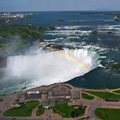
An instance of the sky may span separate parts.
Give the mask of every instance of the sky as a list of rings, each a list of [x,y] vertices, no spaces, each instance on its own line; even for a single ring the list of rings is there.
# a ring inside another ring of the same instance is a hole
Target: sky
[[[24,11],[119,11],[120,9],[120,0],[0,0],[0,12],[7,12]]]

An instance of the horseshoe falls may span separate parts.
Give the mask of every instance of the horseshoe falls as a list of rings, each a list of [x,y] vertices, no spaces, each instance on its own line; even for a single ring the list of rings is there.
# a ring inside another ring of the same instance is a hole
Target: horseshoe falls
[[[87,50],[82,49],[68,50],[70,49],[65,49],[61,52],[65,54],[61,56],[60,52],[56,52],[42,53],[35,55],[29,55],[12,56],[8,57],[7,61],[7,65],[6,74],[10,77],[8,78],[24,79],[28,79],[34,82],[30,83],[34,86],[41,85],[47,85],[60,82],[64,82],[69,80],[75,77],[84,75],[86,73],[96,68],[100,65],[99,57],[95,52]]]

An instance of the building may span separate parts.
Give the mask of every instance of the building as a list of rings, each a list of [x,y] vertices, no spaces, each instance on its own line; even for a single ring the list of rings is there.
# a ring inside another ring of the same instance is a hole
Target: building
[[[45,109],[49,109],[51,107],[49,106],[54,106],[55,100],[53,99],[47,99],[49,100],[44,100],[43,103],[43,107],[44,105]]]
[[[24,102],[20,102],[17,104],[21,106],[25,104]]]
[[[72,99],[80,99],[80,96],[79,91],[76,91],[72,92]]]
[[[69,89],[63,86],[56,86],[54,87],[49,89],[45,91],[46,99],[70,99],[71,97],[71,93]]]
[[[116,98],[108,98],[106,99],[105,100],[105,101],[112,102],[120,102],[120,99]]]
[[[41,101],[43,93],[44,92],[37,91],[33,91],[31,92],[27,92],[25,95],[25,101],[32,100],[37,100]]]
[[[57,97],[61,98],[70,99],[71,97],[71,93],[69,89],[64,87],[60,87],[53,89],[53,95],[52,93],[53,97]]]

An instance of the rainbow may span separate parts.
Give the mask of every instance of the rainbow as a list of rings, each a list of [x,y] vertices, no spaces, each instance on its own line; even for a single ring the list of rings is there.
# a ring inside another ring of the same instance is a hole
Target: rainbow
[[[11,35],[7,34],[8,36],[16,39],[20,39],[21,40],[22,39],[21,36],[17,35]]]
[[[87,72],[91,71],[91,69],[81,62],[75,58],[69,55],[62,51],[58,49],[52,48],[48,47],[50,48],[46,47],[49,49],[57,53],[70,61],[74,63]],[[9,37],[13,37],[17,39],[21,39],[21,37],[16,35],[17,36],[12,36],[12,35]]]
[[[73,57],[69,55],[64,52],[54,48],[55,49],[51,48],[49,48],[53,51],[54,51],[60,55],[71,61],[77,65],[81,67],[79,68],[81,68],[87,72],[91,71],[91,69],[81,62]]]

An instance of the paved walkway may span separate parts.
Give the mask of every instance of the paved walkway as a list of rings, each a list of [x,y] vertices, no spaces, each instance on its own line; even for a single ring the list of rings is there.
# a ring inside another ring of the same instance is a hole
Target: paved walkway
[[[38,106],[34,109],[33,109],[31,117],[35,117],[36,115],[36,110],[37,112],[38,108],[41,104],[41,101]]]

